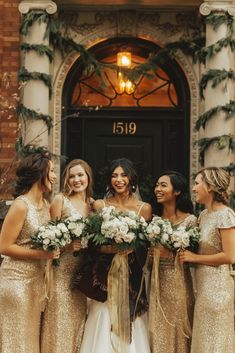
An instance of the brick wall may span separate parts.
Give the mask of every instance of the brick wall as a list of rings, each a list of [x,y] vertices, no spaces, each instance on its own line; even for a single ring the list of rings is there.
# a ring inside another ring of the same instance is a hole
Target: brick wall
[[[0,95],[4,100],[8,107],[15,103],[15,101],[12,97],[12,94],[18,93],[17,72],[20,64],[19,39],[19,31],[20,15],[18,7],[20,1],[0,0],[0,75],[1,83],[0,90]],[[13,112],[6,109],[6,111],[0,115],[0,200],[11,198],[11,192],[12,182],[14,175],[15,142],[18,131],[18,124]],[[11,84],[9,88],[5,86],[2,77],[7,73],[9,74]]]

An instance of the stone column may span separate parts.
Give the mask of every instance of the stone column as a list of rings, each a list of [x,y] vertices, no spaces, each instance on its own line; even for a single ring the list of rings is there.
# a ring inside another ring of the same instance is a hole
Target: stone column
[[[233,100],[233,83],[228,81],[223,81],[218,85],[215,88],[211,87],[211,82],[210,80],[204,92],[205,102],[205,112],[216,106],[228,104],[231,98]],[[225,114],[221,112],[212,117],[208,122],[203,135],[208,138],[226,134],[234,134],[234,119],[225,120]],[[216,146],[211,145],[206,151],[205,156],[205,166],[225,166],[230,164],[234,159],[234,154],[227,149],[218,150]],[[230,47],[228,46],[206,61],[206,68],[205,73],[211,69],[224,69],[228,70],[233,69],[233,61],[234,59],[231,53]],[[205,16],[208,16],[211,12],[215,12],[218,14],[228,13],[231,15],[235,15],[235,6],[233,1],[224,1],[208,0],[203,2],[200,7],[200,13]],[[207,24],[206,31],[206,46],[209,46],[215,43],[219,40],[227,36],[227,25],[225,24],[220,25],[218,29],[214,30],[210,24]]]
[[[49,90],[43,81],[37,80],[29,80],[26,84],[23,90],[23,103],[26,108],[30,109],[42,114],[49,115]],[[46,123],[42,120],[27,119],[24,127],[23,125],[24,144],[30,143],[34,143],[41,146],[48,146],[48,133]],[[35,50],[31,50],[22,55],[22,65],[30,72],[38,72],[46,74],[50,74],[50,63],[47,55],[39,55]],[[49,46],[49,39],[44,37],[46,29],[46,23],[39,23],[39,21],[35,21],[31,27],[29,28],[27,36],[23,37],[22,41],[32,45],[33,44]],[[32,10],[46,11],[49,14],[54,14],[57,10],[57,5],[52,1],[48,0],[21,1],[19,5],[19,11],[23,16]]]

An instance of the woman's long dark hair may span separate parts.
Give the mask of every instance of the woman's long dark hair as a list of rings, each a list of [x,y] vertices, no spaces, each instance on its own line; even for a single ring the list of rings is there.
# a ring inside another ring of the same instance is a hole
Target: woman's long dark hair
[[[14,197],[24,194],[29,191],[35,182],[40,181],[41,185],[45,187],[45,182],[48,175],[49,166],[49,162],[52,158],[48,152],[35,152],[25,157],[20,161],[16,170],[16,174],[17,178],[16,181],[15,190],[13,194]]]
[[[190,196],[189,187],[188,183],[185,177],[181,173],[174,171],[166,171],[162,173],[157,177],[158,181],[160,177],[164,176],[168,176],[173,187],[174,192],[175,191],[179,191],[180,193],[176,197],[176,210],[179,210],[186,213],[193,213],[193,204]],[[156,200],[155,201],[153,205],[153,209],[154,213],[161,216],[163,211],[163,205],[159,203],[158,204]]]
[[[122,168],[129,179],[130,184],[129,187],[129,193],[131,194],[136,191],[138,180],[137,174],[133,164],[129,159],[123,158],[119,158],[121,159],[116,159],[111,162],[108,170],[106,176],[107,189],[107,193],[112,193],[110,194],[114,195],[114,191],[111,184],[112,175],[114,171],[117,167],[122,167]]]

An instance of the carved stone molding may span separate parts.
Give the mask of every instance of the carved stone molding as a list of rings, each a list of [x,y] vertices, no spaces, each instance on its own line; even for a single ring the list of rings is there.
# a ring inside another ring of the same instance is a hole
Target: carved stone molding
[[[31,10],[45,10],[48,14],[52,14],[56,13],[57,9],[57,6],[55,2],[50,0],[42,0],[38,1],[21,1],[21,3],[19,5],[19,10],[21,14],[26,14]]]
[[[233,3],[233,1],[207,1],[201,4],[199,9],[201,14],[205,16],[208,16],[212,11],[223,12],[227,12],[232,16],[234,16],[235,14],[235,6]]]

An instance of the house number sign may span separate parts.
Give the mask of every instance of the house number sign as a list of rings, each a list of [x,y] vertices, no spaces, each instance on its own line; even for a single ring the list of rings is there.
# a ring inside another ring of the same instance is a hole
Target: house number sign
[[[125,122],[119,121],[117,122],[113,122],[112,130],[113,134],[122,135],[133,135],[136,133],[137,129],[136,123],[134,122]]]

